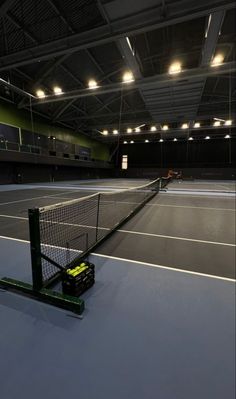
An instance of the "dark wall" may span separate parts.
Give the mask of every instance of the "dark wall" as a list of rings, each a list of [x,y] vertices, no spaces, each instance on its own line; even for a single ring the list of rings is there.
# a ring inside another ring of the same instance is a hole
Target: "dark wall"
[[[181,170],[183,175],[183,179],[190,179],[223,180],[236,180],[236,169],[228,167],[222,168],[197,167],[193,168],[175,168],[175,170]],[[168,172],[168,168],[161,168],[147,167],[145,168],[130,168],[126,171],[119,171],[119,175],[118,173],[117,176],[126,178],[147,178],[154,179],[158,177],[167,176]]]
[[[121,145],[120,150],[120,162],[121,160],[121,154],[128,154],[128,164],[129,168],[136,167],[165,167],[169,168],[214,167],[231,167],[235,165],[236,155],[236,139],[223,139],[199,140],[179,142],[167,141],[161,143],[142,143]]]
[[[29,164],[20,163],[0,162],[0,184],[22,183],[45,182],[57,181],[86,179],[93,178],[107,178],[112,176],[113,170],[111,169],[90,168],[80,167],[72,167],[60,165],[61,166],[51,165]]]

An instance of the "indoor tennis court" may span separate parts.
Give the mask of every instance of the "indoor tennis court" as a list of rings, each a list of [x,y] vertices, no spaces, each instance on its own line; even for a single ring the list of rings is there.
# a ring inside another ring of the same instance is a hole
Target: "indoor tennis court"
[[[3,0],[0,5],[0,255],[0,397],[4,399],[31,398],[134,399],[233,399],[235,395],[236,170],[235,57],[235,3],[229,0],[200,0],[195,4],[181,0],[143,1],[103,0],[38,0]]]

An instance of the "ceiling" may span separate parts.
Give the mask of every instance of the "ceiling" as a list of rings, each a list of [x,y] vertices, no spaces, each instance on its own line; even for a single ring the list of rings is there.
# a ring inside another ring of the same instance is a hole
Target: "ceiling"
[[[70,127],[74,130],[104,141],[117,140],[115,135],[102,136],[101,132],[106,129],[110,132],[115,129],[125,136],[127,127],[133,128],[144,124],[142,130],[151,135],[150,126],[154,125],[158,128],[166,122],[176,132],[182,123],[189,123],[190,128],[196,120],[210,128],[214,117],[225,119],[235,119],[234,107],[236,98],[235,75],[236,68],[235,57],[235,2],[228,0],[144,0],[39,0],[3,0],[0,5],[0,91],[1,99],[14,103],[21,109],[32,109],[34,113],[42,116],[53,124]],[[180,61],[183,69],[179,75],[168,75],[169,65],[175,61]],[[213,57],[220,52],[225,56],[223,64],[214,68],[210,66]],[[122,74],[130,69],[134,76],[134,81],[128,84],[122,83]],[[88,89],[88,79],[95,79],[100,87],[93,90]],[[39,88],[45,91],[46,95],[45,99],[36,99],[35,92]],[[63,89],[63,93],[60,97],[53,94],[55,84]]]

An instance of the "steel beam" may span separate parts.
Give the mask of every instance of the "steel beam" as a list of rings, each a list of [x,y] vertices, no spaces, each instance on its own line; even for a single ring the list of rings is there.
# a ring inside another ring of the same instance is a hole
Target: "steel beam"
[[[192,79],[202,78],[212,76],[217,76],[223,74],[231,73],[236,71],[236,63],[235,61],[223,64],[217,67],[213,67],[207,66],[208,67],[195,68],[188,70],[184,71],[178,76],[174,75],[170,76],[169,74],[156,75],[151,77],[145,78],[128,83],[118,83],[106,85],[93,90],[89,89],[74,90],[63,94],[59,96],[55,95],[49,95],[44,98],[40,99],[36,99],[33,101],[33,105],[65,101],[66,100],[70,100],[74,98],[83,98],[96,95],[96,96],[114,92],[119,92],[123,89],[123,92],[128,91],[132,89],[145,89],[153,88],[151,89],[163,88],[163,84],[164,85],[172,87],[179,84],[184,83],[188,80],[191,82]]]
[[[113,22],[110,26],[108,25],[95,28],[85,32],[71,35],[71,36],[55,40],[45,44],[39,45],[26,49],[1,57],[0,64],[0,71],[7,70],[24,65],[30,64],[47,59],[70,53],[84,49],[93,47],[114,41],[126,36],[130,36],[157,29],[194,19],[208,15],[214,12],[224,10],[224,11],[232,9],[236,7],[235,1],[229,0],[199,0],[197,3],[196,0],[184,0],[168,4],[168,15],[163,19],[162,7],[159,5],[152,9],[133,16],[126,17]]]
[[[1,2],[3,3],[0,6],[0,17],[4,17],[8,11],[12,6],[15,2],[17,0],[6,0]]]

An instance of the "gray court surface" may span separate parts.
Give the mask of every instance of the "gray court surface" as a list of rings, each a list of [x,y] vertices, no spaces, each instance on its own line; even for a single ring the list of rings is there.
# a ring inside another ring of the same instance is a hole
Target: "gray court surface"
[[[1,338],[0,347],[2,361],[1,370],[1,398],[14,399],[20,395],[25,398],[55,397],[61,399],[75,394],[84,399],[106,398],[144,399],[196,399],[234,399],[235,390],[235,198],[228,196],[224,189],[216,196],[202,196],[192,188],[193,182],[183,182],[189,191],[182,194],[170,194],[168,190],[159,194],[89,257],[96,266],[96,284],[84,295],[86,309],[82,320],[66,312],[11,293],[0,291]],[[57,183],[57,187],[32,185],[9,190],[1,186],[0,199],[0,248],[1,254],[0,275],[31,282],[31,275],[27,211],[29,207],[47,205],[91,194],[91,191],[72,189]],[[136,186],[130,181],[119,181],[120,185]],[[100,181],[97,190],[107,187],[104,181]]]

